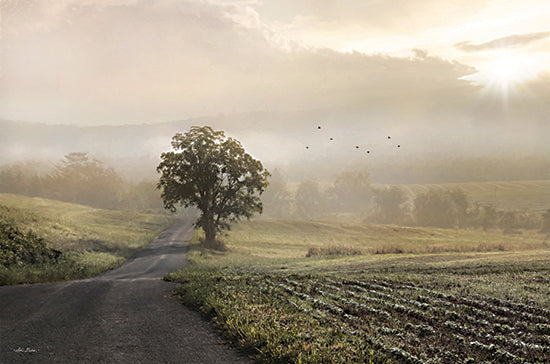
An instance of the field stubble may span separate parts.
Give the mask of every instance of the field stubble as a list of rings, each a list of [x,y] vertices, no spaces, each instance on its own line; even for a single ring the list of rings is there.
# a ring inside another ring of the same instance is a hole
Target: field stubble
[[[549,251],[544,235],[526,231],[522,234],[508,235],[496,231],[490,232],[401,227],[369,224],[347,224],[317,221],[264,220],[241,223],[224,238],[230,251],[220,253],[202,249],[197,245],[198,235],[194,238],[189,258],[192,265],[166,278],[181,282],[177,292],[184,302],[199,308],[212,319],[216,327],[255,358],[266,362],[469,363],[541,363],[550,361],[550,304]],[[320,253],[305,257],[314,246]],[[345,255],[351,248],[360,254]]]

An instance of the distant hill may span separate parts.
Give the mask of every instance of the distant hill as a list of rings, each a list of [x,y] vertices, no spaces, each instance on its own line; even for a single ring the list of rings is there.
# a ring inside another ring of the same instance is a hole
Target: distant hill
[[[114,166],[124,174],[135,175],[147,174],[147,170],[152,170],[150,174],[154,173],[154,167],[162,150],[170,147],[170,138],[175,132],[187,129],[190,125],[186,123],[169,123],[154,125],[134,125],[83,127],[63,125],[49,125],[37,123],[29,123],[0,120],[0,165],[23,160],[58,161],[66,154],[77,151],[85,152]]]
[[[232,115],[221,115],[155,124],[98,126],[49,125],[45,124],[0,120],[0,166],[23,160],[37,160],[51,165],[70,152],[86,152],[114,167],[122,175],[128,178],[157,178],[155,168],[162,152],[170,149],[170,139],[177,132],[185,132],[191,125],[209,125],[239,139],[250,154],[259,159],[271,170],[278,169],[289,183],[307,179],[330,180],[343,171],[358,170],[370,172],[373,183],[414,184],[479,181],[536,180],[550,180],[550,152],[544,130],[533,129],[519,137],[517,128],[501,128],[497,134],[493,126],[471,126],[425,125],[420,123],[391,121],[387,117],[372,115],[366,117],[364,112],[348,113],[331,110],[315,110],[288,113],[276,112],[261,112]]]
[[[462,189],[468,196],[471,201],[494,206],[500,210],[543,212],[550,208],[550,180],[542,180],[540,181],[520,181],[498,182],[477,182],[434,184],[420,184],[398,185],[402,189],[407,192],[410,198],[414,198],[417,194],[426,192],[430,189],[445,190]]]

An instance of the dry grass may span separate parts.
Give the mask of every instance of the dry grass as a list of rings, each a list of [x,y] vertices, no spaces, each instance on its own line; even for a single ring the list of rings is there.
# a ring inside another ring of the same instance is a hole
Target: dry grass
[[[0,268],[0,284],[40,282],[89,277],[115,267],[149,243],[156,235],[170,225],[173,219],[166,215],[142,214],[119,211],[97,209],[81,205],[40,198],[33,198],[9,194],[0,194],[0,218],[7,219],[24,231],[30,230],[47,241],[50,246],[61,251],[66,259],[60,264],[55,266]]]
[[[545,240],[546,236],[536,231],[523,230],[518,234],[504,234],[498,230],[490,231],[445,229],[426,227],[406,227],[365,223],[352,224],[348,223],[320,221],[270,220],[262,220],[243,222],[235,226],[225,237],[225,241],[230,249],[239,254],[261,258],[297,258],[304,257],[310,249],[328,252],[335,247],[363,254],[427,254],[425,253],[516,251],[546,249],[550,248],[550,243]]]

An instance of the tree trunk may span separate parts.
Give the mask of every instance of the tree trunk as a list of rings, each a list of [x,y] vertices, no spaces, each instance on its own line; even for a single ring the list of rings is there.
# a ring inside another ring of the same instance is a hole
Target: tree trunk
[[[205,233],[205,245],[208,246],[214,246],[215,241],[216,233],[213,217],[214,216],[208,215],[206,215],[204,220],[203,229]]]

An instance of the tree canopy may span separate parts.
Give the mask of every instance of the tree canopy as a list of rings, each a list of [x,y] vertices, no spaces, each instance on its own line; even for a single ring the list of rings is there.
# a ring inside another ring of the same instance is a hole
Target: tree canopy
[[[55,174],[50,177],[51,190],[53,191],[53,197],[65,201],[84,204],[95,207],[106,208],[116,208],[122,189],[122,179],[113,168],[105,167],[103,162],[97,159],[89,158],[87,153],[81,152],[75,152],[65,155],[61,163],[57,164]]]
[[[229,228],[229,224],[243,217],[249,219],[255,213],[261,213],[263,208],[260,196],[268,185],[267,179],[270,175],[260,162],[246,152],[239,141],[230,137],[226,137],[223,131],[215,131],[209,126],[192,127],[185,134],[177,133],[171,140],[173,151],[162,153],[157,170],[161,175],[158,185],[165,208],[175,212],[178,204],[188,207],[196,207],[202,212],[195,225],[204,229],[206,243],[213,243],[217,232]]]

